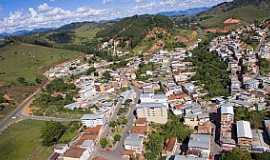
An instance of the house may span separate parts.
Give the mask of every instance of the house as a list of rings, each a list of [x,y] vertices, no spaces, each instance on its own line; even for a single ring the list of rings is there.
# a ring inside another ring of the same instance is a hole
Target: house
[[[146,119],[147,118],[138,118],[137,120],[136,118],[135,125],[135,126],[139,126],[144,127],[148,126]]]
[[[84,130],[81,134],[79,138],[81,140],[91,140],[98,141],[101,135],[102,131],[102,126],[95,126],[97,127],[89,128],[84,129]]]
[[[188,143],[188,155],[193,155],[197,157],[201,157],[208,158],[210,154],[210,139],[211,139],[210,135],[202,134],[191,134],[190,139]]]
[[[148,130],[147,126],[133,126],[130,131],[131,134],[136,134],[142,136],[146,136],[147,132],[147,128]]]
[[[69,146],[66,144],[56,144],[54,147],[54,152],[62,155],[68,150]]]
[[[244,84],[244,88],[247,89],[251,90],[258,89],[260,83],[259,80],[253,79],[251,79],[246,81],[242,84]]]
[[[265,130],[268,136],[268,139],[270,139],[270,120],[264,120],[264,124]]]
[[[176,153],[177,147],[177,139],[176,137],[172,137],[168,139],[165,141],[164,150],[163,148],[163,153],[164,157],[166,154],[166,156],[173,155]]]
[[[140,154],[141,153],[143,152],[143,143],[144,137],[136,134],[131,134],[127,136],[124,141],[124,147],[126,150],[130,150],[135,151],[135,152]]]
[[[221,146],[224,151],[229,151],[234,150],[232,149],[236,147],[236,144],[232,137],[232,125],[234,122],[234,112],[233,105],[229,103],[225,103],[221,105],[220,106],[220,117],[221,115],[220,122],[220,142]]]
[[[168,156],[167,155],[166,160],[210,160],[208,158],[200,157],[195,157],[191,155],[171,155],[173,156]]]
[[[93,127],[105,125],[106,121],[105,115],[103,114],[97,114],[99,115],[91,114],[84,114],[81,118],[81,122],[84,126],[89,127]]]
[[[71,147],[70,149],[65,152],[63,156],[63,160],[87,160],[89,159],[91,155],[88,151],[87,149],[76,147]]]
[[[241,148],[250,149],[252,141],[252,137],[253,138],[251,129],[250,122],[246,121],[237,121],[237,136],[238,144]]]
[[[253,139],[252,141],[251,150],[256,153],[259,153],[270,152],[270,150],[269,145],[265,143],[263,130],[255,129],[253,130],[252,131]]]
[[[183,90],[184,91],[188,94],[190,95],[194,94],[196,90],[195,89],[195,85],[191,83],[184,83],[186,84],[182,84]]]
[[[122,100],[124,104],[127,100],[131,100],[134,101],[134,99],[135,99],[137,95],[135,91],[133,90],[128,90],[126,91],[122,93],[121,92],[121,97],[123,97],[123,100]]]
[[[163,94],[158,94],[144,93],[142,94],[141,94],[140,98],[140,102],[143,103],[160,103],[167,106],[168,104],[168,98]]]
[[[163,105],[165,104],[157,103],[144,103],[140,104],[137,104],[136,108],[137,118],[147,118],[145,119],[149,122],[153,122],[157,123],[164,124],[166,123],[168,119],[167,106]]]

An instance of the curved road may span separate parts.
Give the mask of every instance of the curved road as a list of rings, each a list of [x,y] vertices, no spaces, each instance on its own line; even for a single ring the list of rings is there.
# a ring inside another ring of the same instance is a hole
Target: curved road
[[[32,102],[34,98],[37,94],[39,94],[43,87],[44,87],[50,83],[50,81],[47,81],[46,83],[39,88],[33,93],[24,100],[24,101],[19,104],[18,105],[16,109],[7,115],[4,119],[0,121],[0,133],[4,131],[8,126],[18,121],[19,120],[24,119],[24,116],[20,114],[23,109],[24,108],[29,106]]]

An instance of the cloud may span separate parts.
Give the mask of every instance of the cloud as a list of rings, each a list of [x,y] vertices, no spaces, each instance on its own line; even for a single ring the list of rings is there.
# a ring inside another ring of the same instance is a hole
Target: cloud
[[[129,0],[129,6],[120,5],[116,7],[109,4],[114,0],[104,0],[100,2],[109,6],[105,5],[98,9],[87,6],[83,6],[69,10],[58,7],[52,6],[46,3],[44,3],[36,7],[32,7],[25,10],[19,10],[11,12],[8,16],[0,20],[0,32],[13,32],[19,30],[26,29],[43,28],[56,27],[73,22],[84,21],[94,21],[107,20],[116,18],[120,18],[130,16],[137,14],[143,14],[148,13],[152,14],[165,11],[181,10],[198,7],[209,6],[217,4],[226,1],[232,1],[230,0]]]
[[[90,7],[81,7],[74,10],[65,10],[61,8],[57,7],[52,7],[45,3],[35,8],[30,8],[25,12],[19,11],[11,12],[8,17],[3,18],[0,22],[0,32],[12,32],[23,28],[24,29],[32,29],[38,27],[52,27],[57,26],[60,24],[64,24],[69,23],[75,21],[98,20],[101,20],[102,17],[106,17],[106,10],[99,9],[95,9]]]
[[[103,0],[102,3],[104,4],[108,4],[112,2],[112,0]]]

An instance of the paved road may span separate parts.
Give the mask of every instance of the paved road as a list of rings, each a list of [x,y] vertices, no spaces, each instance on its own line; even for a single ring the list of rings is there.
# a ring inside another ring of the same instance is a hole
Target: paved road
[[[137,104],[139,100],[139,96],[141,92],[140,90],[134,87],[132,87],[135,91],[137,94],[136,98],[132,104],[127,119],[128,117],[128,122],[122,133],[121,139],[116,145],[113,149],[112,151],[107,151],[103,149],[98,146],[96,147],[95,156],[101,156],[108,159],[113,160],[121,160],[123,159],[121,153],[123,151],[123,147],[124,139],[128,136],[129,130],[132,128],[133,124],[134,115],[133,113]],[[109,128],[108,123],[104,128],[104,130],[101,137],[107,137],[109,133]],[[114,117],[109,121],[112,121],[116,119],[117,117],[117,110],[115,113],[115,117]]]
[[[138,103],[141,92],[140,90],[134,87],[133,88],[135,91],[137,95],[136,94],[136,99],[134,101],[131,105],[130,111],[128,115],[128,122],[122,134],[120,141],[119,141],[114,149],[114,152],[118,153],[122,153],[120,152],[124,150],[123,149],[124,139],[128,136],[129,132],[131,129],[133,125],[133,121],[135,117],[134,114],[134,112],[136,108],[136,104]]]
[[[20,119],[24,119],[24,117],[20,114],[23,109],[24,108],[29,106],[32,102],[34,98],[34,96],[35,96],[40,93],[41,89],[50,83],[50,81],[46,82],[43,86],[39,88],[33,93],[29,96],[22,102],[18,105],[16,109],[10,113],[2,120],[1,119],[0,126],[0,133],[4,131],[8,126],[20,120]]]

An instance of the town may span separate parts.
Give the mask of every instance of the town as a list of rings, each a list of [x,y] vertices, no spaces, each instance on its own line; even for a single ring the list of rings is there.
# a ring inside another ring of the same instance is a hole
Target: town
[[[45,74],[51,82],[60,81],[66,85],[71,84],[76,88],[76,94],[71,94],[72,97],[70,103],[65,103],[62,109],[66,112],[73,112],[80,113],[81,117],[76,117],[82,122],[76,136],[69,142],[65,144],[54,144],[54,151],[48,159],[53,160],[61,159],[66,160],[83,160],[92,159],[96,160],[137,159],[152,159],[163,158],[169,160],[211,160],[220,157],[222,153],[230,152],[238,148],[243,149],[251,153],[259,153],[270,152],[269,140],[270,134],[270,120],[265,119],[269,113],[270,72],[269,66],[270,50],[269,28],[252,24],[215,37],[206,44],[210,54],[217,57],[220,62],[226,64],[224,75],[228,73],[229,80],[228,85],[228,94],[219,96],[211,96],[202,83],[195,79],[197,67],[194,63],[194,49],[200,48],[204,40],[198,39],[196,43],[187,48],[176,48],[172,51],[162,50],[154,54],[143,57],[138,56],[130,58],[125,61],[121,60],[116,63],[100,62],[88,63],[94,56],[90,56],[63,63],[48,70]],[[57,87],[51,87],[49,94],[54,97],[66,98],[71,95]],[[256,45],[252,45],[245,43],[244,37],[249,37]],[[239,20],[230,19],[232,24],[239,23]],[[38,113],[38,108],[32,108],[32,113]],[[51,116],[49,111],[47,116]]]

